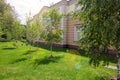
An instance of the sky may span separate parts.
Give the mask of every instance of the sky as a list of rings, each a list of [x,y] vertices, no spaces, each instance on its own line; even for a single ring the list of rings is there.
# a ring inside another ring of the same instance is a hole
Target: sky
[[[54,3],[56,3],[62,0],[6,0],[6,2],[10,4],[15,10],[18,15],[18,19],[20,19],[22,24],[25,24],[26,22],[26,15],[27,17],[30,12],[31,12],[31,16],[33,16],[39,12],[43,6],[49,6]]]

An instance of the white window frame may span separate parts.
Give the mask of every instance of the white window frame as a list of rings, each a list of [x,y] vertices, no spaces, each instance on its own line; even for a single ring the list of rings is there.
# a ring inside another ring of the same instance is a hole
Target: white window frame
[[[78,33],[82,31],[81,30],[77,30],[77,27],[82,25],[80,24],[76,24],[74,27],[74,41],[78,41]]]

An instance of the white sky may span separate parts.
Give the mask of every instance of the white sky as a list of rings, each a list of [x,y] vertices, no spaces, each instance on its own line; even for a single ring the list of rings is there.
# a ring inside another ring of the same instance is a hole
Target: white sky
[[[10,3],[10,5],[14,7],[15,10],[18,15],[18,17],[21,21],[22,24],[25,24],[26,20],[26,16],[30,13],[28,12],[31,12],[31,16],[33,16],[39,12],[43,6],[48,6],[53,3],[55,3],[60,1],[62,0],[5,0],[8,2],[6,3]]]

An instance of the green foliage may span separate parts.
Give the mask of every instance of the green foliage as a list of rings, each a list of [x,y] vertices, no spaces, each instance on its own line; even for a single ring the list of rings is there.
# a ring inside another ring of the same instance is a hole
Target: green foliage
[[[7,35],[8,40],[12,40],[10,39],[15,38],[13,35],[13,32],[14,34],[15,35],[17,35],[17,33],[16,34],[14,33],[15,31],[18,32],[19,31],[13,30],[17,28],[19,27],[17,26],[20,26],[15,24],[17,20],[16,16],[15,18],[16,15],[13,9],[10,5],[5,2],[5,0],[0,0],[0,36],[4,34],[5,35]]]
[[[0,0],[0,14],[3,14],[5,10],[6,5],[4,0]]]
[[[43,21],[42,19],[43,23],[43,24],[47,25],[49,27],[53,27],[57,29],[61,27],[59,27],[60,25],[60,21],[62,17],[62,16],[58,11],[57,9],[53,8],[53,9],[48,10],[50,11],[46,11],[43,15]]]
[[[39,18],[36,19],[31,21],[29,16],[27,23],[27,29],[26,27],[27,31],[26,32],[27,36],[27,40],[33,43],[34,41],[40,39],[40,36],[43,30],[43,27],[41,23]]]
[[[6,32],[7,40],[8,41],[10,41],[12,38],[12,36],[10,32]]]
[[[0,37],[2,34],[2,29],[0,25]]]
[[[12,15],[12,8],[8,5],[6,3],[6,7],[2,16],[2,27],[3,33],[6,33],[7,31],[10,32],[12,31],[14,19]]]
[[[119,32],[120,26],[120,0],[78,0],[78,6],[82,6],[81,10],[75,13],[74,15],[80,18],[80,20],[84,22],[84,24],[82,28],[83,35],[81,39],[79,41],[81,48],[85,49],[85,50],[94,55],[95,56],[91,58],[90,62],[94,64],[95,66],[99,66],[98,65],[100,61],[102,56],[100,55],[107,55],[110,47],[110,46],[115,47],[116,50],[119,51],[117,47],[118,46],[120,46],[120,36],[118,35],[120,31]],[[106,59],[105,62],[105,63],[109,61],[109,60]],[[108,56],[105,57],[107,58]]]
[[[17,21],[14,21],[13,25],[14,27],[12,29],[12,38],[16,40],[21,40],[24,36],[25,38],[25,27],[20,24],[19,21],[15,20]]]

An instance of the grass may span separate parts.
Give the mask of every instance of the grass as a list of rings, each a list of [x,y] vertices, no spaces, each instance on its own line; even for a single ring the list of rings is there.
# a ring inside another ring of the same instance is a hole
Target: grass
[[[109,69],[102,66],[97,67],[91,66],[88,64],[89,58],[84,56],[77,55],[66,52],[66,50],[58,49],[54,49],[53,53],[54,57],[55,58],[49,58],[50,52],[48,48],[43,47],[35,48],[37,47],[32,47],[32,50],[28,49],[30,48],[24,44],[20,42],[19,42],[18,46],[20,47],[16,48],[13,46],[13,42],[0,42],[0,80],[107,80],[111,77],[116,77],[116,70]],[[112,64],[114,64],[113,62]]]

